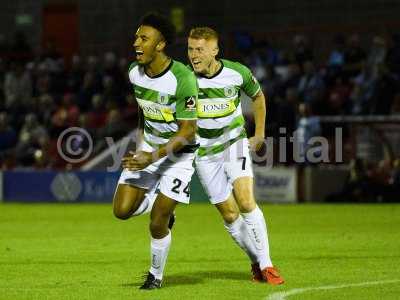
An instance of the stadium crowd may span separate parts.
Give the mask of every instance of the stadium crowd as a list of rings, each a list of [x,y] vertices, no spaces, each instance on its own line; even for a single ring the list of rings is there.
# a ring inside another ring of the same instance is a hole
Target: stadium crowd
[[[8,44],[0,38],[0,168],[62,168],[76,167],[66,163],[58,154],[56,144],[58,135],[69,127],[76,126],[86,128],[96,142],[93,155],[105,148],[104,137],[110,136],[117,140],[137,126],[137,107],[132,94],[127,74],[129,59],[117,56],[113,51],[97,56],[81,57],[76,54],[68,65],[51,42],[40,51],[33,51],[22,34],[17,34],[14,43]],[[358,34],[339,36],[334,39],[329,56],[321,65],[305,35],[296,35],[290,48],[279,49],[266,42],[254,43],[244,46],[237,42],[243,56],[244,63],[250,66],[268,96],[267,136],[279,136],[279,128],[285,128],[288,135],[302,126],[313,135],[321,134],[321,127],[317,118],[312,122],[306,122],[317,115],[379,115],[400,114],[400,35],[393,35],[390,40],[379,36],[372,37],[368,45],[362,45]],[[81,147],[78,139],[73,147]]]
[[[252,69],[255,75],[262,84],[265,92],[269,96],[268,111],[268,126],[271,130],[281,127],[286,127],[288,132],[292,132],[298,125],[298,116],[305,113],[298,110],[300,102],[304,104],[306,113],[310,115],[379,115],[400,114],[400,35],[393,35],[390,39],[386,39],[381,36],[373,36],[367,45],[362,45],[360,35],[353,34],[348,36],[336,36],[333,40],[327,59],[321,63],[321,57],[316,57],[307,37],[303,35],[296,35],[293,39],[291,47],[287,49],[277,49],[267,42],[256,43],[245,57],[246,62]],[[246,53],[246,47],[241,51]]]
[[[61,132],[70,127],[76,126],[85,128],[90,134],[95,142],[93,156],[105,147],[104,137],[110,136],[117,140],[122,137],[130,130],[136,126],[137,114],[137,107],[129,88],[129,82],[127,74],[128,62],[126,58],[119,58],[112,52],[105,53],[103,57],[91,56],[84,59],[77,55],[73,56],[69,67],[66,67],[64,60],[51,43],[40,53],[34,55],[23,39],[17,39],[14,45],[8,48],[2,47],[0,66],[0,166],[4,169],[15,167],[54,168],[72,167],[60,157],[57,151],[56,141]],[[79,140],[75,140],[74,148],[78,149],[82,146]],[[88,143],[83,138],[81,143]]]

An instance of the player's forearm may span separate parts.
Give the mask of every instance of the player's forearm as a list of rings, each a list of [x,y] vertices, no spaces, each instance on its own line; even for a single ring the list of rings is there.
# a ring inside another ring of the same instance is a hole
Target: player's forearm
[[[157,151],[153,152],[153,157],[157,160],[162,158],[168,155],[168,153],[176,153],[184,147],[189,144],[195,140],[195,135],[197,126],[196,125],[196,121],[182,121],[178,124],[180,125],[179,129],[175,135],[168,141],[168,143],[159,148]]]
[[[253,109],[255,125],[255,136],[257,136],[264,137],[265,133],[266,108],[266,100],[264,95],[262,91],[260,91],[253,99]]]
[[[136,136],[137,141],[136,143],[137,147],[135,148],[137,148],[143,143],[144,137],[144,119],[143,112],[139,107],[138,110],[138,117],[137,134],[137,138]]]

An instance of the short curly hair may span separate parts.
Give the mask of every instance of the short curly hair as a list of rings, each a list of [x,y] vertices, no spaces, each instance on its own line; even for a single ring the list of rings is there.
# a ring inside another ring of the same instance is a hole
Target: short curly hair
[[[174,25],[172,24],[168,18],[156,12],[151,12],[144,15],[140,22],[140,25],[148,26],[152,27],[160,32],[164,39],[167,45],[170,45],[174,43],[175,38],[175,34],[176,34]]]

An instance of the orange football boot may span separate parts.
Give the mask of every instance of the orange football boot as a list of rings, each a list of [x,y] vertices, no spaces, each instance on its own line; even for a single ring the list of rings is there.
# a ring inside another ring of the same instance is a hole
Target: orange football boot
[[[273,285],[277,285],[285,283],[284,282],[284,280],[280,275],[278,271],[275,267],[266,267],[265,269],[261,270],[262,277],[263,279],[262,280],[269,284]]]

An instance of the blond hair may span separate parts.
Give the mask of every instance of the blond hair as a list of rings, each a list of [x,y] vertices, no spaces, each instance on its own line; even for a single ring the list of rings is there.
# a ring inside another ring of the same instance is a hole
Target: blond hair
[[[189,34],[189,38],[196,39],[204,39],[208,41],[209,40],[214,40],[218,41],[218,33],[213,29],[209,27],[196,27],[192,29],[191,30]]]

